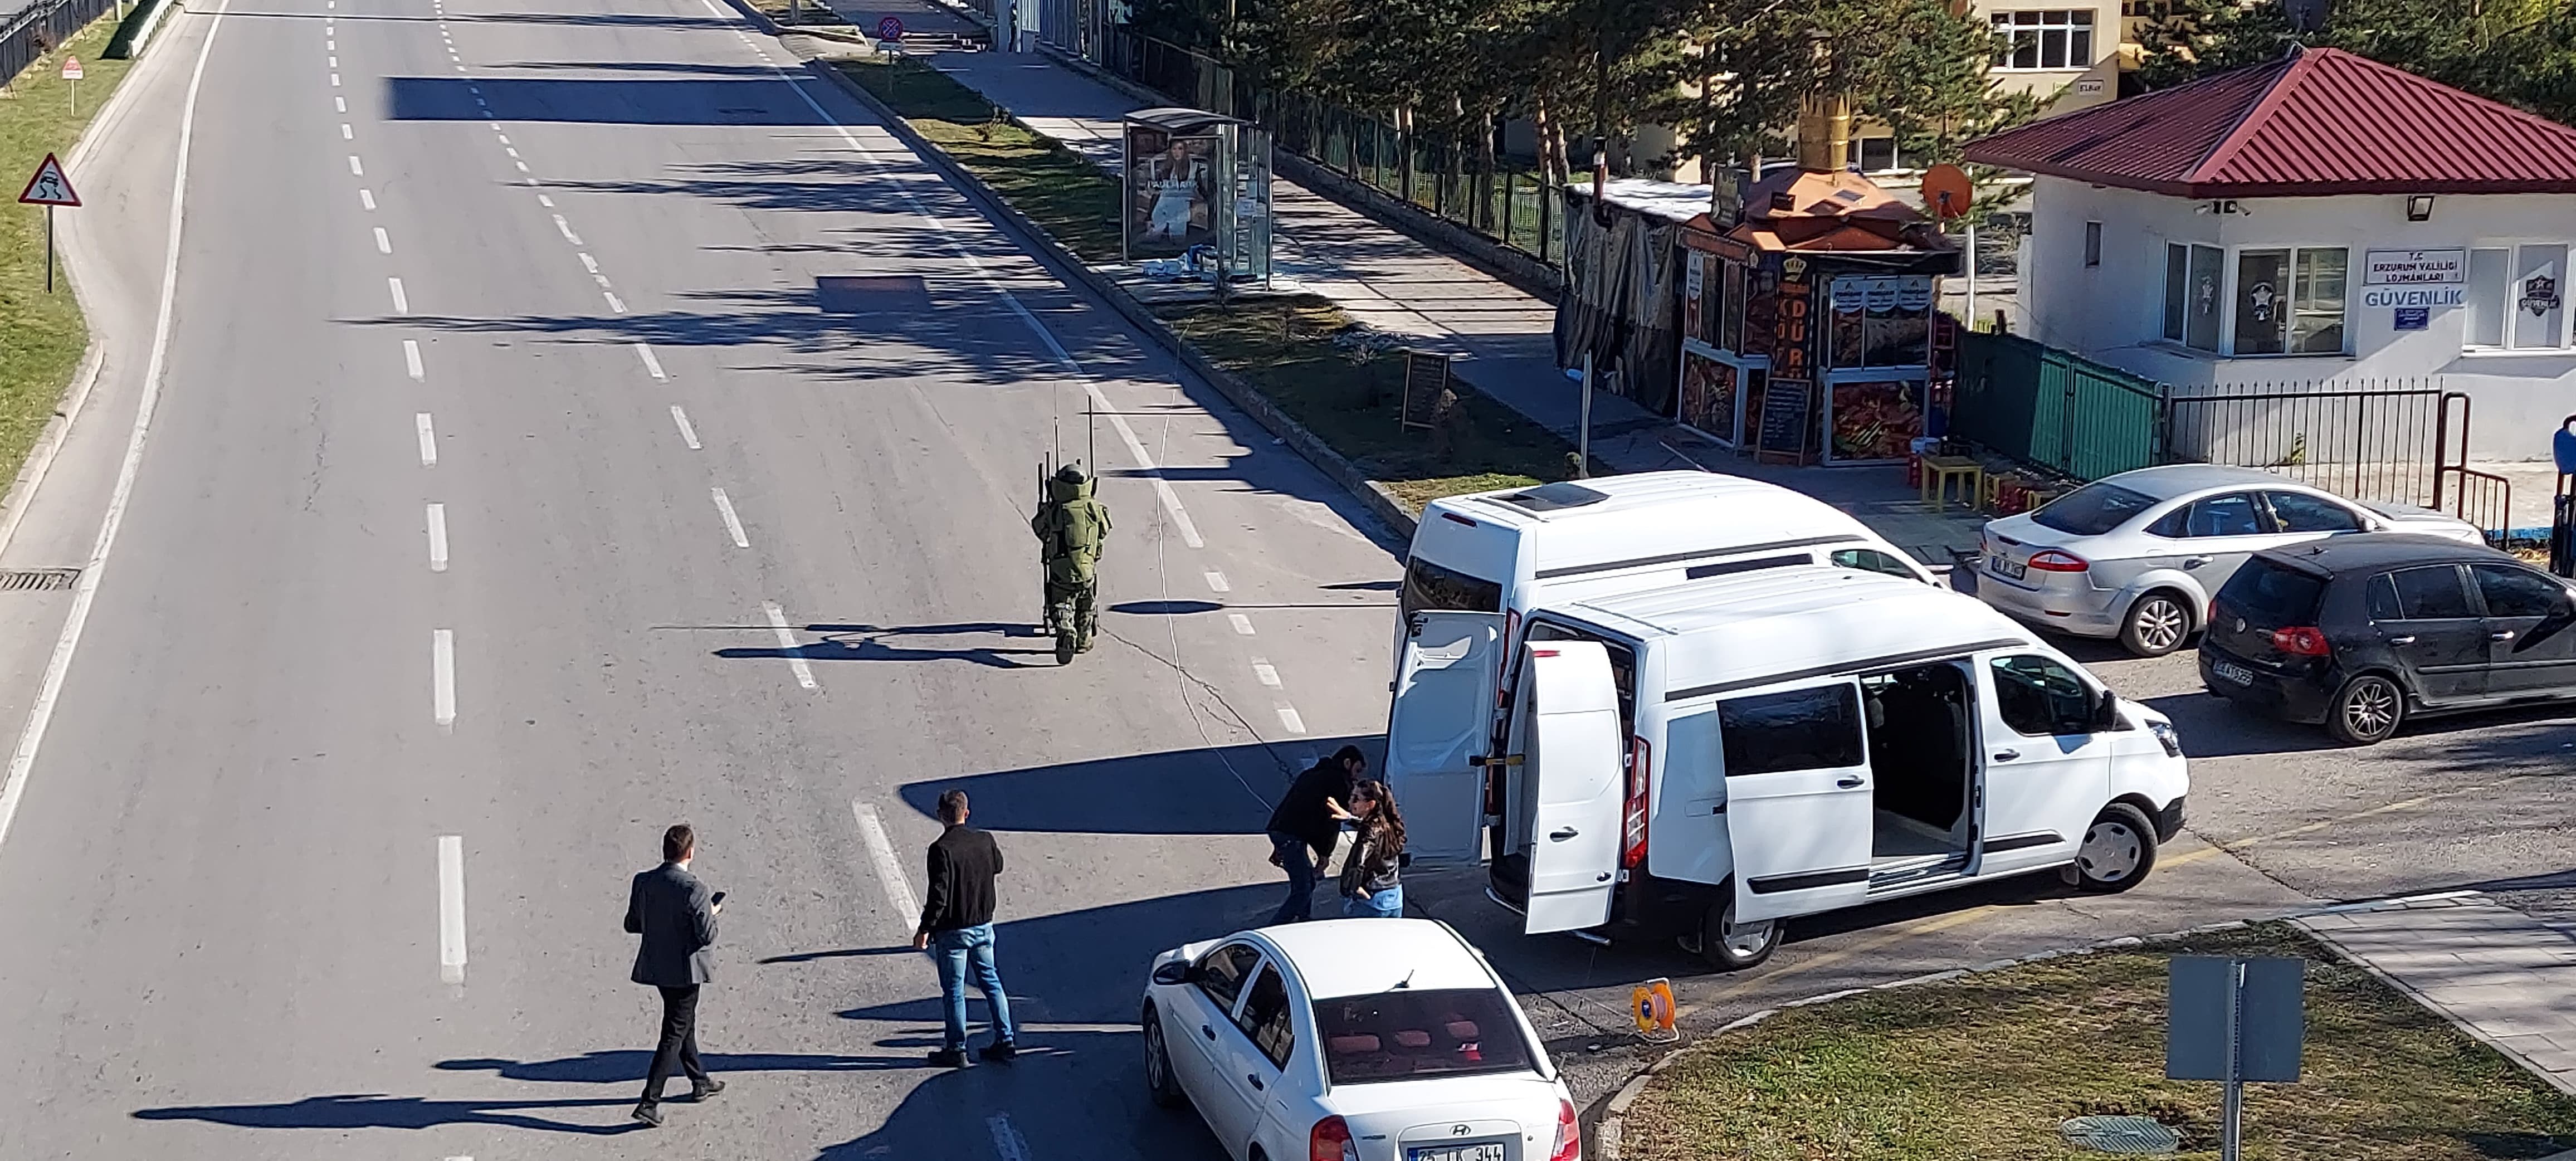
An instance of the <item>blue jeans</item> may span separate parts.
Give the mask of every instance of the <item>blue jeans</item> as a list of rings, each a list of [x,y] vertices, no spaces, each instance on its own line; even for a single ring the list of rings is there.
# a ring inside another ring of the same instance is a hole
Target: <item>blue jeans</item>
[[[1398,884],[1373,894],[1357,896],[1344,896],[1343,913],[1346,918],[1401,918],[1403,913],[1402,886]]]
[[[1271,831],[1269,835],[1283,868],[1289,876],[1289,890],[1286,898],[1270,921],[1272,926],[1311,919],[1311,893],[1317,881],[1317,869],[1312,860],[1310,848],[1303,839]]]
[[[982,992],[991,1011],[994,1044],[1010,1044],[1016,1040],[1007,998],[993,961],[994,933],[990,923],[968,928],[933,933],[931,945],[944,1000],[945,1033],[944,1048],[962,1049],[967,1040],[965,988],[970,967],[976,987]]]

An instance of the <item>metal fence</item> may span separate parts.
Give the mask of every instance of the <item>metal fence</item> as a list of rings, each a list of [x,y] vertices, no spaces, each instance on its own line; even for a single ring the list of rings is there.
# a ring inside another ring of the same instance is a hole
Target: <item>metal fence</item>
[[[2467,469],[2468,398],[2429,380],[2308,382],[2184,389],[2162,384],[2012,334],[1962,333],[1950,430],[1954,436],[2010,459],[2084,481],[2157,464],[2199,462],[2266,469],[2355,499],[2411,504],[2449,511],[2498,535],[2506,528],[2510,482]]]
[[[0,17],[0,77],[12,82],[43,55],[116,6],[118,0],[41,0],[8,17]]]
[[[1111,72],[1187,105],[1250,120],[1271,131],[1279,147],[1478,234],[1551,263],[1563,257],[1557,219],[1560,194],[1536,159],[1512,157],[1478,143],[1400,128],[1395,122],[1301,95],[1258,91],[1239,81],[1231,69],[1198,52],[1120,28],[1110,29],[1100,63]]]

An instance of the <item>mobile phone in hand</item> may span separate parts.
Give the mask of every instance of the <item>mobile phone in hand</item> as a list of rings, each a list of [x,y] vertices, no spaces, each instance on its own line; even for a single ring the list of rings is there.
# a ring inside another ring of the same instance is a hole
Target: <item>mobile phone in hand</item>
[[[710,903],[712,907],[721,906],[726,898],[726,892],[722,891],[716,891],[711,896]]]

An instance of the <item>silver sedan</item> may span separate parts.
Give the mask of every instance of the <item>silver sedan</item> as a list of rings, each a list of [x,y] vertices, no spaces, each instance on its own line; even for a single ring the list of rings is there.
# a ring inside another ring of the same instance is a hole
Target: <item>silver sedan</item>
[[[2117,637],[2132,654],[2151,657],[2173,652],[2201,628],[2211,597],[2253,552],[2347,532],[2404,531],[2483,544],[2480,530],[2463,521],[2424,509],[2398,505],[2367,505],[2258,469],[2191,464],[2156,467],[2123,473],[2081,487],[2034,512],[1991,521],[1984,526],[1975,593],[1993,608],[2040,627],[2078,636]]]

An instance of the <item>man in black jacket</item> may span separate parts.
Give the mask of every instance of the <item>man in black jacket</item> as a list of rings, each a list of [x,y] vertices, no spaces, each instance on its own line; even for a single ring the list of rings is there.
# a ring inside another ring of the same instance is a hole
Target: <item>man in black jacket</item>
[[[1015,1054],[1015,1033],[1004,989],[993,961],[994,935],[991,923],[995,905],[995,879],[1003,869],[1003,857],[990,833],[965,825],[969,812],[968,797],[961,789],[942,793],[937,804],[946,831],[927,849],[927,897],[912,947],[933,950],[943,995],[945,1022],[944,1046],[928,1055],[931,1063],[945,1068],[965,1065],[966,1009],[964,990],[969,971],[991,1010],[993,1041],[978,1054],[987,1061],[1009,1061]]]
[[[1338,843],[1341,823],[1328,804],[1347,803],[1358,778],[1366,771],[1366,760],[1357,746],[1346,745],[1329,758],[1300,773],[1277,805],[1265,828],[1274,846],[1273,863],[1282,867],[1289,876],[1289,893],[1271,920],[1273,926],[1311,918],[1311,892]]]
[[[709,1078],[700,1061],[694,1028],[700,986],[711,978],[709,948],[716,939],[721,900],[688,870],[695,851],[693,828],[681,823],[668,828],[662,840],[663,864],[633,877],[624,930],[642,936],[631,976],[632,982],[657,987],[665,1004],[661,1032],[643,1093],[632,1117],[652,1127],[661,1126],[660,1097],[675,1064],[692,1080],[690,1102],[703,1101],[724,1090],[724,1082]]]

